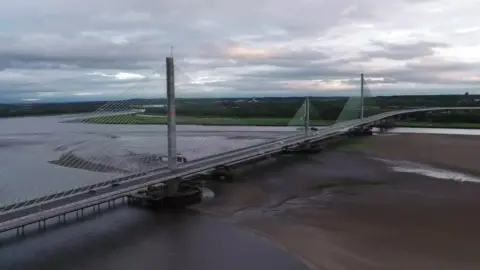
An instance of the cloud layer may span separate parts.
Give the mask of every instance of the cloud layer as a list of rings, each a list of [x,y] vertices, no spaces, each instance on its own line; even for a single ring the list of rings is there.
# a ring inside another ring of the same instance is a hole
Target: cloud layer
[[[124,0],[82,1],[48,0],[33,1],[17,0],[0,4],[0,100],[38,100],[80,98],[108,99],[143,96],[148,97],[164,97],[164,58],[171,53],[171,45],[176,59],[177,96],[237,96],[294,95],[345,95],[357,92],[359,74],[364,72],[373,94],[456,93],[475,92],[480,81],[480,29],[477,17],[477,1],[473,0],[392,0],[388,1],[368,0],[249,0],[237,1],[221,0],[185,1]]]

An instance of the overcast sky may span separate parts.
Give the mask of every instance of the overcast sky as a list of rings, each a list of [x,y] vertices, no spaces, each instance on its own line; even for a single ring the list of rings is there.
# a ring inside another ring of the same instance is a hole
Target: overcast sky
[[[344,95],[359,91],[359,73],[364,72],[373,95],[476,92],[480,81],[480,25],[478,0],[241,0],[169,0],[16,0],[1,2],[0,7],[0,100],[23,100],[28,101],[64,98],[89,98],[101,99],[130,96],[163,97],[165,90],[165,57],[170,54],[170,46],[174,46],[173,53],[176,59],[177,96],[235,96]]]

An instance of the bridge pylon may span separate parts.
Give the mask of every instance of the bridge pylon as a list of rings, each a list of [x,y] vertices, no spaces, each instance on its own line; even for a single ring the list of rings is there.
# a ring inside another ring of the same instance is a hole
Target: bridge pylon
[[[168,168],[172,170],[177,168],[177,160],[176,137],[176,116],[175,99],[175,95],[174,62],[174,57],[166,57],[166,83],[167,89],[166,93],[167,99],[167,108],[168,112],[167,116],[168,142]]]
[[[363,119],[364,117],[364,81],[364,75],[365,74],[361,73],[361,77],[360,79],[361,83],[361,87],[360,104],[360,119]]]
[[[305,104],[304,108],[305,112],[304,119],[304,127],[305,137],[307,137],[309,136],[310,126],[310,98],[307,96],[305,100]]]

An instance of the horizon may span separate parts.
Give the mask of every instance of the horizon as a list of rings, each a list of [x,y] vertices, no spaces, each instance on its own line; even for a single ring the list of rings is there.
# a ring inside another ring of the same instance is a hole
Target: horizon
[[[280,0],[274,2],[267,0],[245,2],[210,0],[200,3],[144,0],[141,5],[131,0],[80,1],[67,5],[57,0],[45,0],[38,2],[19,0],[2,4],[0,15],[5,22],[0,27],[0,102],[42,102],[96,100],[121,100],[127,98],[164,98],[165,74],[165,57],[173,55],[176,60],[177,97],[190,98],[243,98],[255,96],[354,96],[359,90],[359,75],[364,72],[368,90],[375,96],[401,95],[480,94],[480,31],[475,10],[478,4],[476,0],[459,0],[453,4],[445,0],[396,0],[388,1],[362,0],[313,1],[309,0],[290,1]]]
[[[166,101],[166,98],[127,98],[123,99],[95,99],[87,100],[70,99],[51,101],[46,100],[15,102],[7,102],[0,100],[0,105],[8,105],[31,104],[43,104],[66,103],[98,102],[100,103],[103,102],[107,103],[110,102],[124,101],[135,100],[159,100]],[[305,98],[308,96],[290,96],[266,96],[244,97],[186,97],[175,98],[178,100],[215,99],[236,99],[240,100],[257,99],[279,98],[288,99]],[[366,98],[385,97],[409,97],[440,96],[465,96],[465,93],[461,94],[437,94],[432,93],[430,94],[422,94],[388,95],[369,96]],[[353,96],[309,96],[307,97],[314,98],[336,99],[345,98],[347,99]],[[469,96],[480,96],[480,94],[472,94],[468,93]]]

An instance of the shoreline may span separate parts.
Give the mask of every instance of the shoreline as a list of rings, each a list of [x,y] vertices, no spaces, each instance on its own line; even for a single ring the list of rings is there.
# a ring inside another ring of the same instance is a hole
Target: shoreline
[[[186,120],[177,121],[177,125],[219,126],[235,126],[270,127],[303,127],[299,120],[295,121],[295,124],[287,125],[291,119],[277,118],[236,118],[216,117],[210,118],[204,117],[200,118],[179,116],[178,118],[186,118]],[[98,116],[62,121],[62,123],[81,123],[90,124],[113,125],[167,125],[166,117],[145,115],[140,116],[140,118],[163,118],[159,121],[135,121],[118,119],[118,115],[110,115],[108,116]],[[429,128],[452,129],[480,129],[480,123],[450,123],[428,122],[397,122],[394,128]],[[13,119],[24,118],[47,117],[66,117],[78,115],[86,115],[92,113],[67,113],[63,114],[32,115],[5,117],[0,117],[0,119]],[[310,122],[312,126],[322,127],[326,127],[336,122],[335,121],[325,120],[314,120]],[[108,119],[115,116],[115,120]]]
[[[177,116],[177,125],[189,125],[212,126],[296,126],[300,127],[303,126],[303,122],[299,119],[287,118],[264,118],[260,117],[256,118],[246,118],[226,117],[206,117],[184,116]],[[103,116],[92,117],[75,121],[77,122],[91,124],[110,124],[115,125],[119,124],[136,125],[167,125],[167,116],[138,115],[132,114],[127,115]],[[312,120],[310,124],[314,125],[325,126],[333,123],[336,121],[322,120]]]
[[[277,118],[248,118],[206,117],[178,116],[177,121],[177,125],[221,126],[259,126],[257,127],[268,126],[285,127],[289,126],[302,127],[303,125],[300,120],[295,119]],[[92,124],[125,125],[167,125],[167,119],[165,116],[143,115],[129,115],[101,116],[94,117],[78,120],[72,120],[72,122]],[[480,124],[476,123],[438,123],[434,122],[430,123],[424,122],[399,122],[393,127],[426,128],[464,129],[480,129]],[[328,126],[336,122],[333,120],[311,120],[311,126]],[[288,124],[293,121],[294,123]]]
[[[311,269],[366,269],[419,269],[480,269],[480,260],[474,251],[480,249],[480,232],[476,231],[480,224],[480,217],[476,216],[480,187],[478,183],[459,182],[448,179],[438,179],[412,173],[394,172],[389,165],[370,158],[377,155],[394,160],[408,160],[416,155],[412,162],[419,162],[425,155],[418,157],[422,150],[409,152],[418,148],[418,144],[427,143],[426,148],[446,144],[450,140],[453,148],[460,148],[466,160],[476,153],[476,143],[468,135],[408,135],[367,137],[362,143],[343,146],[298,160],[297,164],[273,166],[260,175],[253,175],[229,185],[224,185],[217,198],[196,208],[202,213],[227,220],[236,226],[265,238],[280,248],[289,252]],[[358,185],[327,185],[333,181],[343,180],[358,181]],[[438,156],[442,149],[429,153],[441,164],[448,164]],[[470,168],[474,176],[480,176],[480,169]],[[380,184],[362,185],[366,181],[380,181]],[[453,155],[449,161],[459,160],[458,155]],[[469,162],[463,169],[474,164]],[[411,153],[403,156],[398,154]]]

